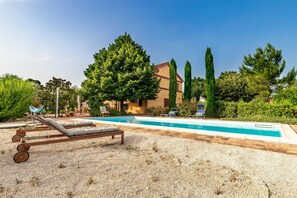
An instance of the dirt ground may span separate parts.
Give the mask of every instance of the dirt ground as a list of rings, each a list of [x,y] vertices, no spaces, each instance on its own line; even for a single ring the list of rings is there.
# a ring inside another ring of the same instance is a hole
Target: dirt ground
[[[119,145],[119,137],[111,141],[109,137],[33,147],[30,150],[30,157],[28,161],[17,165],[12,158],[16,151],[17,144],[11,142],[11,138],[14,133],[14,129],[1,129],[0,134],[0,197],[135,197],[219,197],[283,197],[290,198],[297,197],[297,156],[233,146],[214,144],[179,138],[162,136],[146,133],[125,131],[125,145]]]

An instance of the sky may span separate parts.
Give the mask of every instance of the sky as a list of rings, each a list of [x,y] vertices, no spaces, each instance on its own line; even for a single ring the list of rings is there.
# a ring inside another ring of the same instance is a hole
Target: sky
[[[214,58],[215,73],[217,77],[221,72],[229,70],[238,71],[242,64],[244,55],[253,54],[258,47],[264,48],[269,41],[277,49],[282,49],[283,58],[288,63],[285,72],[297,65],[297,1],[291,0],[140,0],[0,0],[0,75],[7,73],[15,74],[25,79],[32,78],[41,81],[43,85],[54,76],[68,80],[74,85],[80,86],[85,77],[83,72],[93,61],[93,54],[103,48],[114,42],[115,38],[126,32],[130,34],[135,41],[143,47],[151,58],[151,63],[157,64],[170,61],[172,57],[176,60],[178,72],[183,78],[184,75],[184,67],[187,60],[192,64],[192,77],[205,77],[205,52],[207,47],[211,48]]]

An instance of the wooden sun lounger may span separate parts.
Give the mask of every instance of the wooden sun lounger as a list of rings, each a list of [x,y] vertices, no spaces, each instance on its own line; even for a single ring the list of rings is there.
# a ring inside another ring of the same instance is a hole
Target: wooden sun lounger
[[[45,119],[47,120],[49,125],[54,128],[62,134],[52,135],[51,134],[51,138],[55,137],[57,139],[51,139],[47,140],[48,136],[43,136],[44,141],[30,142],[28,141],[36,138],[30,137],[32,138],[25,138],[27,137],[22,138],[21,143],[17,146],[17,150],[18,152],[14,155],[13,159],[16,163],[20,163],[25,162],[29,159],[29,152],[28,152],[31,146],[35,146],[42,145],[57,143],[73,141],[96,138],[101,137],[111,136],[113,140],[116,134],[121,136],[121,144],[125,143],[124,142],[124,131],[121,130],[116,127],[101,127],[81,128],[65,129],[62,125],[51,119]]]
[[[16,129],[16,133],[12,138],[12,142],[20,142],[22,138],[26,136],[26,132],[35,132],[42,131],[55,130],[50,126],[48,124],[43,117],[37,115],[33,115],[29,114],[28,116],[39,121],[39,122],[43,124],[43,126],[36,126],[32,128],[21,128],[17,130]],[[68,129],[80,127],[95,127],[96,125],[91,122],[64,122],[66,123],[61,123],[64,127],[64,128]],[[36,140],[36,137],[35,138]]]

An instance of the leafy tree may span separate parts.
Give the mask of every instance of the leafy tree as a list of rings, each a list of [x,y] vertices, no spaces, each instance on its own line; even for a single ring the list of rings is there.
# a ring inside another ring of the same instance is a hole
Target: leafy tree
[[[207,48],[205,56],[206,77],[206,95],[207,101],[206,116],[209,117],[214,117],[216,112],[215,105],[215,99],[216,101],[215,94],[215,89],[216,91],[215,85],[214,66],[213,60],[213,56],[210,48]]]
[[[281,78],[280,77],[286,66],[286,61],[282,59],[282,50],[276,50],[269,42],[265,48],[266,49],[257,48],[255,54],[246,56],[244,56],[244,60],[243,64],[240,69],[240,73],[244,75],[244,76],[248,78],[248,86],[252,91],[253,94],[258,95],[270,95],[275,92],[282,90],[285,87],[294,84],[297,72],[294,67],[285,77]],[[258,82],[256,83],[252,80],[255,76]],[[260,81],[260,86],[258,83]]]
[[[84,91],[84,95],[89,101],[91,112],[96,113],[97,109],[99,109],[99,105],[105,100],[114,100],[119,101],[123,104],[124,101],[134,101],[138,99],[149,100],[156,99],[159,89],[159,80],[154,75],[153,68],[150,64],[150,58],[146,53],[142,46],[136,43],[129,34],[126,33],[120,36],[115,39],[115,42],[109,45],[108,49],[103,48],[99,52],[94,54],[94,63],[89,65],[89,66],[84,72],[87,79],[81,84]]]
[[[297,105],[297,88],[296,86],[292,86],[290,87],[285,89],[280,92],[280,93],[275,95],[273,99],[273,101],[278,102],[289,101],[291,104],[296,105]]]
[[[200,77],[194,77],[192,80],[192,92],[191,90],[192,97],[195,97],[196,99],[196,101],[199,101],[200,100],[200,96],[205,97],[206,97],[205,90],[205,79]]]
[[[14,119],[23,116],[25,112],[28,112],[29,108],[30,103],[31,105],[32,100],[32,96],[34,92],[34,88],[32,84],[30,82],[26,81],[23,80],[15,75],[6,74],[6,75],[0,77],[0,121],[5,121],[10,119]]]
[[[252,98],[247,92],[246,87],[247,89],[247,83],[246,79],[241,76],[240,74],[235,71],[225,71],[227,72],[222,72],[216,81],[216,96],[218,100],[222,100],[230,102],[236,102],[242,99],[242,100],[246,101],[250,101]]]
[[[184,99],[189,101],[190,99],[191,101],[192,96],[191,92],[192,90],[191,69],[191,65],[189,61],[187,61],[185,67],[185,76],[184,93]]]
[[[55,112],[56,104],[56,89],[59,88],[59,103],[58,107],[60,113],[60,110],[64,110],[66,106],[67,107],[73,108],[77,106],[76,98],[77,96],[77,91],[75,88],[71,87],[72,83],[71,82],[61,78],[57,78],[53,77],[49,82],[47,82],[42,92],[40,101],[45,105],[50,112]]]
[[[33,86],[35,90],[33,96],[32,95],[33,102],[32,100],[32,105],[36,106],[40,106],[41,102],[40,99],[43,94],[43,90],[44,88],[40,81],[39,80],[31,79],[33,78],[28,78],[26,81],[30,82]]]
[[[174,107],[176,107],[176,97],[177,85],[177,81],[176,77],[177,73],[177,68],[176,63],[174,59],[171,59],[170,64],[170,76],[169,93],[169,107],[170,109]]]

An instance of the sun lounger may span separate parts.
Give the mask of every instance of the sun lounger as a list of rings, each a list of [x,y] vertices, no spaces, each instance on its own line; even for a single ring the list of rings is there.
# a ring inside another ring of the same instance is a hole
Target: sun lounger
[[[171,109],[168,114],[162,114],[159,116],[166,116],[167,117],[172,116],[176,116],[178,111],[178,109],[176,108],[171,108]]]
[[[110,113],[109,112],[106,107],[107,106],[100,106],[100,116],[105,117],[105,116],[109,116]]]
[[[50,126],[49,126],[48,122],[46,122],[45,118],[41,117],[42,116],[29,114],[27,115],[33,119],[38,120],[41,124],[42,122],[43,126],[35,126],[32,128],[21,128],[17,130],[16,129],[16,133],[12,138],[12,142],[20,142],[21,138],[25,137],[27,131],[28,132],[34,132],[43,131],[52,130],[54,129]],[[82,122],[60,122],[59,124],[68,129],[71,128],[84,127],[88,127],[93,126],[93,127],[97,126],[90,121],[84,121]]]
[[[198,104],[197,107],[197,112],[193,115],[189,115],[189,117],[205,117],[205,106],[202,104]]]
[[[83,128],[77,128],[67,129],[65,128],[60,124],[54,120],[49,118],[45,120],[49,125],[61,133],[61,134],[45,136],[43,137],[43,141],[38,141],[30,142],[30,138],[25,138],[27,137],[22,138],[21,143],[17,146],[17,150],[18,152],[14,155],[13,160],[17,163],[21,163],[27,161],[29,158],[29,154],[28,150],[29,150],[31,146],[36,146],[57,143],[66,142],[87,139],[102,137],[111,136],[113,140],[116,134],[121,136],[121,144],[125,143],[124,142],[124,131],[123,131],[116,127],[112,126],[97,127]],[[56,138],[54,139],[49,139],[51,138]]]

